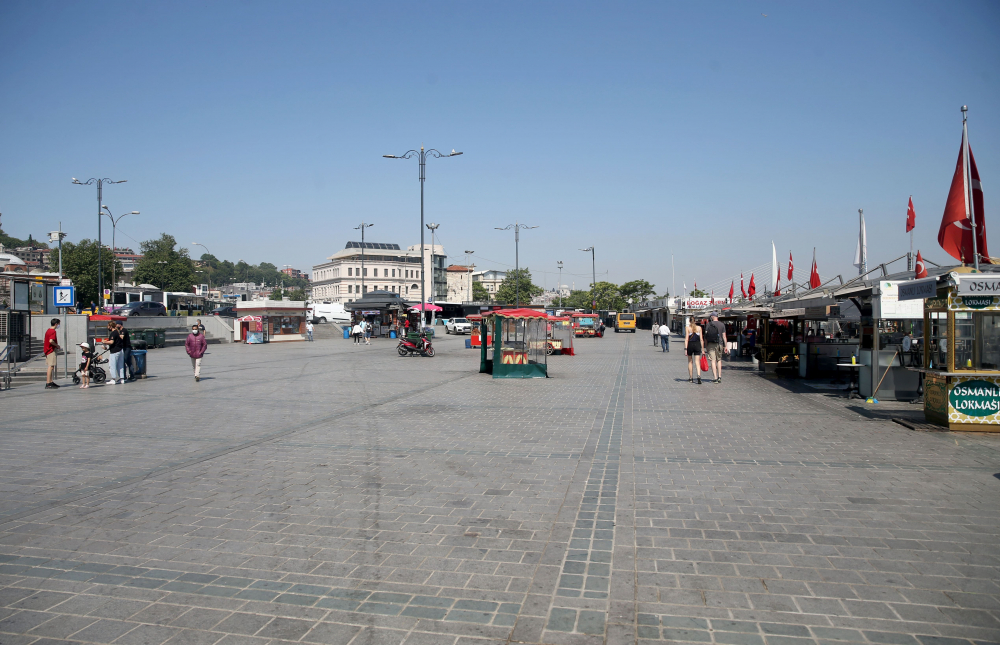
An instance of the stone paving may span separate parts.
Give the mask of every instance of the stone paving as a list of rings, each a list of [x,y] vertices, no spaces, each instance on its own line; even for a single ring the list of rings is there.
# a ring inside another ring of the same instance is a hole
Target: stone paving
[[[212,346],[197,384],[181,347],[150,352],[150,379],[133,384],[52,391],[26,386],[0,395],[0,645],[78,642],[159,645],[302,643],[372,644],[629,643],[967,645],[1000,641],[1000,437],[909,430],[887,419],[914,412],[902,406],[873,407],[757,376],[743,364],[727,364],[723,384],[689,385],[679,345],[668,355],[653,349],[648,333],[578,341],[576,357],[551,357],[549,380],[493,380],[477,373],[479,357],[458,338],[439,338],[436,358],[398,358],[390,341],[376,340],[369,348],[329,337],[313,343]]]

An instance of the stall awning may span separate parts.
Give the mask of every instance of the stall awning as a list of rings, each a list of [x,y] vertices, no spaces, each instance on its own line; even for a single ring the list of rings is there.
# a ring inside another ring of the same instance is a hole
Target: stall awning
[[[518,309],[499,310],[491,312],[487,312],[486,315],[495,315],[500,317],[513,318],[538,318],[547,319],[548,317],[544,311],[526,308],[522,308]]]
[[[443,311],[443,308],[439,306],[431,304],[426,304],[422,305],[418,304],[410,307],[410,311],[419,311],[438,312]]]

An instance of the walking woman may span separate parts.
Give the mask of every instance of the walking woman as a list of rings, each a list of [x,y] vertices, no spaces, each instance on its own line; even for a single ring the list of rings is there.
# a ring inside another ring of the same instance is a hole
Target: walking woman
[[[659,329],[659,324],[654,322],[651,329],[653,338],[653,346],[655,347],[660,344]]]
[[[110,378],[107,382],[108,385],[113,385],[117,382],[121,384],[125,383],[124,374],[124,345],[121,334],[117,329],[115,322],[111,321],[108,325],[108,336],[105,343],[105,347],[109,350],[109,364]]]
[[[685,339],[685,348],[688,360],[689,382],[694,382],[695,378],[693,374],[697,373],[697,384],[702,384],[701,376],[700,357],[701,357],[703,344],[701,327],[691,320],[687,327]]]

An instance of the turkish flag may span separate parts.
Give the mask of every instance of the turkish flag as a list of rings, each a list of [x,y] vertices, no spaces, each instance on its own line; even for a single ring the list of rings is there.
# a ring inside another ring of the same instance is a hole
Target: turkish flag
[[[731,286],[728,297],[730,301],[731,302],[734,296],[734,281],[731,281]]]
[[[819,277],[818,270],[816,261],[814,253],[814,257],[810,277],[810,288],[813,289],[818,288],[821,284],[820,275]]]
[[[756,291],[754,275],[752,272],[751,276],[748,289],[748,294],[750,298],[754,298]]]
[[[947,253],[965,264],[974,264],[972,233],[972,227],[969,217],[969,208],[963,152],[960,148],[957,164],[948,196],[938,235],[938,242]],[[986,240],[985,222],[983,212],[983,193],[975,160],[970,146],[968,150],[972,181],[972,195],[977,237],[976,241],[980,262],[990,263]],[[964,132],[962,145],[966,144]]]
[[[787,276],[790,283],[793,282],[793,264],[792,255],[790,251],[789,259]]]
[[[907,214],[906,227],[906,232],[912,231],[915,227],[915,213],[912,201],[912,195],[909,199]]]
[[[741,275],[741,290],[742,298],[746,299],[747,297],[747,293],[744,287],[744,280],[742,272]]]
[[[928,276],[925,265],[920,252],[918,249],[915,267],[915,279],[927,278]]]

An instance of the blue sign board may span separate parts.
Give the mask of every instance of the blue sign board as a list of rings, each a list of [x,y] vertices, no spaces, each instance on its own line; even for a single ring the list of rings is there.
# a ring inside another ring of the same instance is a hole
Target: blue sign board
[[[75,286],[55,286],[53,289],[53,300],[56,307],[71,307],[75,306]]]

